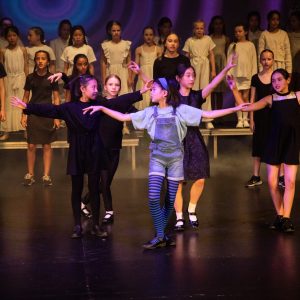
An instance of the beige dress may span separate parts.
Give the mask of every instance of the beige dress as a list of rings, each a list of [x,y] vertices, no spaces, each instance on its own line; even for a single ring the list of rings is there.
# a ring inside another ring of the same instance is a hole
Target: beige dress
[[[289,32],[288,34],[290,42],[292,59],[293,71],[294,72],[300,73],[300,33],[298,32]]]
[[[144,51],[143,46],[141,46],[140,65],[140,67],[142,71],[147,77],[147,78],[152,79],[153,77],[153,65],[158,53],[158,47],[156,46],[154,47],[154,51],[148,52]],[[143,100],[136,103],[135,106],[138,110],[142,110],[149,106],[150,104],[150,91],[147,91],[149,92],[143,94]],[[136,89],[139,90],[143,87],[143,82],[139,76],[137,84]]]
[[[286,69],[290,74],[292,71],[292,64],[290,44],[288,36],[286,31],[280,29],[276,33],[272,33],[267,30],[263,31],[259,39],[258,52],[261,53],[265,49],[269,49],[273,51],[274,55],[274,60],[273,69],[282,68]],[[262,70],[262,66],[260,64],[259,69]]]
[[[121,80],[121,89],[119,95],[125,94],[131,92],[131,90],[128,86],[128,78],[129,74],[127,66],[127,58],[130,52],[130,48],[132,42],[127,40],[122,40],[118,43],[112,42],[111,40],[105,41],[101,43],[102,49],[107,62],[107,75],[114,74],[119,76]]]
[[[212,39],[216,46],[213,50],[215,58],[215,60],[216,74],[220,73],[224,68],[226,65],[226,36],[224,35],[223,34],[221,38],[215,38],[211,36]],[[222,93],[226,91],[226,85],[224,80],[222,80],[222,81],[214,90],[214,92]]]
[[[192,90],[199,90],[205,88],[209,84],[210,74],[210,65],[208,57],[209,55],[209,51],[214,49],[215,45],[210,36],[205,35],[199,39],[194,37],[188,38],[182,50],[189,53],[191,65],[193,66],[196,72],[196,76],[194,85]],[[203,110],[211,110],[211,96],[207,96],[205,103],[201,106]]]
[[[24,87],[26,78],[24,71],[24,57],[22,49],[18,46],[14,49],[4,49],[4,65],[7,75],[4,79],[5,91],[6,91],[5,98],[6,119],[7,120],[1,123],[1,130],[7,132],[12,132],[22,130],[24,130],[20,123],[22,111],[15,107],[10,104],[11,98],[13,95],[21,99],[23,98],[24,91]]]
[[[232,54],[234,45],[236,45],[235,51],[238,55],[238,59],[236,67],[230,70],[228,73],[233,75],[235,78],[238,90],[245,90],[250,89],[252,76],[257,73],[257,59],[255,47],[253,43],[249,41],[244,41],[246,42],[231,43],[228,48],[227,59]]]

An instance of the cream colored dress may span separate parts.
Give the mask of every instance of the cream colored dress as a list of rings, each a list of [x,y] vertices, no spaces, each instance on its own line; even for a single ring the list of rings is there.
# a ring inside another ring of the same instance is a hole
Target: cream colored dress
[[[199,90],[205,88],[209,84],[210,74],[210,65],[208,57],[209,56],[209,52],[215,48],[215,44],[212,40],[210,36],[205,35],[199,39],[194,37],[188,38],[184,46],[183,51],[189,53],[191,64],[194,68],[196,72],[196,76],[194,85],[192,90]],[[211,96],[207,96],[205,103],[201,106],[203,110],[211,110]]]
[[[272,33],[267,30],[263,31],[259,39],[258,52],[261,53],[265,49],[269,49],[273,51],[274,55],[274,60],[273,69],[281,68],[286,69],[287,72],[290,73],[292,72],[292,64],[290,44],[287,32],[283,30],[279,29],[276,33]],[[262,66],[260,64],[259,69],[262,70]]]
[[[153,65],[155,60],[158,56],[158,47],[156,46],[154,47],[154,51],[148,52],[144,51],[143,46],[141,46],[140,65],[140,67],[142,71],[147,77],[147,78],[152,79],[153,77]],[[143,100],[136,103],[135,106],[138,110],[142,110],[149,106],[150,104],[150,91],[147,91],[149,92],[143,94]],[[139,90],[143,87],[143,82],[139,76],[137,84],[136,89]]]
[[[4,49],[4,65],[7,75],[4,79],[4,83],[6,92],[5,97],[6,121],[1,123],[1,127],[2,131],[9,132],[24,130],[20,123],[22,111],[18,108],[14,107],[10,104],[11,97],[15,96],[21,99],[23,98],[24,91],[24,87],[26,78],[24,71],[24,57],[22,49],[19,46],[12,50],[8,49]]]
[[[213,50],[215,58],[215,60],[216,74],[220,73],[224,68],[226,65],[226,36],[224,35],[223,34],[221,38],[215,38],[211,36],[212,39],[216,46]],[[226,91],[226,85],[224,80],[222,80],[222,81],[214,90],[214,92],[218,92],[221,93]]]
[[[122,40],[118,43],[113,42],[109,40],[110,41],[105,41],[101,43],[102,49],[107,62],[107,70],[106,74],[109,75],[114,74],[119,76],[121,80],[121,89],[119,95],[125,94],[131,92],[131,90],[128,86],[128,78],[129,74],[127,66],[127,58],[130,52],[130,48],[132,42],[127,40]]]
[[[300,33],[298,32],[289,32],[288,34],[290,42],[292,59],[293,65],[293,72],[295,72],[300,73]]]
[[[246,42],[231,43],[228,48],[227,59],[232,54],[234,45],[236,45],[235,51],[238,55],[238,59],[236,67],[227,72],[235,77],[238,90],[245,90],[250,89],[251,85],[251,79],[253,75],[257,73],[257,59],[255,47],[253,43],[249,41],[244,41]]]

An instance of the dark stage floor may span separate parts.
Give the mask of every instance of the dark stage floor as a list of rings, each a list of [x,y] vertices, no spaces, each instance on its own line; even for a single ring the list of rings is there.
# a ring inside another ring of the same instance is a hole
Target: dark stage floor
[[[113,193],[115,209],[115,223],[108,228],[110,235],[107,241],[86,236],[81,240],[69,239],[73,224],[70,203],[70,180],[65,174],[67,150],[55,149],[52,174],[54,185],[45,189],[41,182],[41,154],[39,150],[36,168],[37,182],[31,187],[24,187],[21,183],[26,170],[25,150],[0,150],[1,163],[0,224],[0,299],[186,299],[300,299],[300,230],[299,175],[292,217],[297,231],[291,235],[270,231],[267,227],[268,222],[273,221],[274,213],[266,182],[259,188],[247,189],[242,185],[251,176],[250,137],[219,138],[219,160],[211,160],[211,177],[207,182],[204,194],[197,208],[200,225],[198,230],[189,229],[179,234],[173,233],[177,243],[175,247],[143,252],[141,245],[153,236],[153,229],[147,203],[147,172],[148,152],[145,138],[141,140],[141,145],[137,150],[137,170],[131,170],[129,149],[123,149],[120,166],[113,185]],[[263,166],[263,179],[265,179],[265,167]]]

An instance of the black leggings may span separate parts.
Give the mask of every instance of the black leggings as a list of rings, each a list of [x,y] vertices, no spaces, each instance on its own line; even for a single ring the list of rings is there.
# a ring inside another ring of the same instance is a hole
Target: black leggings
[[[109,169],[101,171],[101,184],[100,188],[102,193],[104,204],[105,210],[108,211],[112,211],[113,209],[112,202],[111,185],[114,176],[118,167],[120,154],[120,150],[118,149],[108,149],[107,152],[108,159],[109,163],[108,168]]]
[[[92,216],[93,225],[99,225],[100,207],[99,188],[99,184],[100,174],[99,173],[95,174],[88,174],[88,182],[89,198],[91,206]],[[81,200],[83,188],[84,178],[84,174],[80,175],[71,175],[72,184],[72,188],[71,201],[75,225],[81,225]]]

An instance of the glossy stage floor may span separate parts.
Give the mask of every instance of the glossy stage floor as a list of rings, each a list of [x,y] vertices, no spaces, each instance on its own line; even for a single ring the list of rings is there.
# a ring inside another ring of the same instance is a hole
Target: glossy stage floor
[[[153,228],[147,204],[147,164],[148,160],[147,139],[142,137],[137,153],[137,169],[132,171],[129,149],[123,149],[119,168],[113,186],[115,221],[108,229],[110,236],[106,241],[86,235],[82,240],[71,240],[72,220],[70,204],[70,180],[65,174],[67,150],[55,149],[54,153],[52,174],[54,185],[46,188],[41,184],[42,157],[39,149],[36,167],[37,181],[32,187],[24,187],[21,183],[26,169],[25,150],[0,150],[1,165],[0,216],[0,299],[199,299],[300,299],[300,231],[299,174],[292,217],[297,231],[293,234],[285,234],[268,230],[268,223],[274,219],[274,213],[266,182],[258,188],[245,189],[244,182],[251,176],[250,137],[224,137],[219,139],[219,158],[211,161],[211,177],[207,182],[203,196],[197,208],[200,225],[198,231],[188,227],[183,233],[175,234],[172,230],[174,215],[168,226],[177,243],[176,247],[143,252],[141,245],[153,236]],[[265,166],[262,166],[262,176],[265,182]],[[186,203],[188,196],[188,187],[185,191]],[[84,226],[89,225],[85,219]]]

